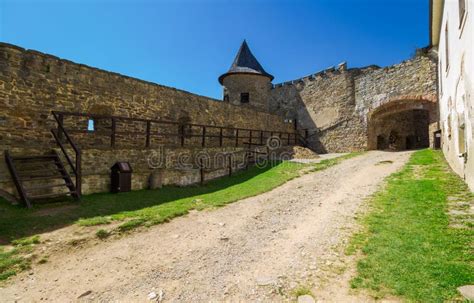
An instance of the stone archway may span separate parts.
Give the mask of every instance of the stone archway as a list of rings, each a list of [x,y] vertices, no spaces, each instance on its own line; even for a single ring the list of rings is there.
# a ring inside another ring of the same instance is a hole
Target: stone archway
[[[404,97],[388,101],[368,113],[368,149],[390,150],[394,151],[429,147],[430,143],[430,125],[438,121],[438,110],[436,101],[432,99],[428,99]]]

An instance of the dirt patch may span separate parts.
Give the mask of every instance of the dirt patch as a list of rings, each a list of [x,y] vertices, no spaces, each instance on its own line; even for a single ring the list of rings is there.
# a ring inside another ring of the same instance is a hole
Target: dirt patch
[[[282,152],[287,155],[292,159],[318,159],[319,155],[313,151],[307,148],[299,146],[292,146],[290,147],[286,147],[282,149]]]
[[[36,216],[40,217],[45,216],[52,216],[63,213],[68,212],[70,212],[75,209],[79,207],[79,205],[75,204],[77,205],[67,204],[69,205],[58,206],[47,208],[43,208],[36,211],[35,211],[33,215]]]
[[[353,262],[341,252],[356,225],[355,217],[366,198],[376,190],[385,177],[401,168],[408,159],[411,152],[393,153],[374,151],[345,161],[340,164],[322,171],[305,175],[264,194],[243,200],[215,210],[205,210],[174,219],[170,222],[125,236],[90,242],[84,248],[76,247],[66,252],[51,253],[47,262],[15,277],[0,292],[1,300],[30,302],[48,299],[55,301],[73,301],[82,295],[80,301],[148,301],[151,294],[160,294],[165,301],[203,302],[208,301],[294,301],[294,291],[302,286],[308,287],[316,299],[341,302],[374,301],[366,295],[352,292],[348,282],[352,274]],[[375,165],[379,162],[389,159],[393,165]],[[79,238],[82,229],[77,229]]]
[[[425,168],[423,165],[412,165],[414,179],[418,180],[424,177],[424,172],[423,172]]]

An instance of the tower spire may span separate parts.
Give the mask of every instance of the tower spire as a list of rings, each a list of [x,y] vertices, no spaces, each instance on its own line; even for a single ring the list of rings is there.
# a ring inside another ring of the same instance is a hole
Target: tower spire
[[[224,74],[219,77],[219,82],[222,84],[225,77],[231,74],[255,74],[265,76],[273,80],[273,76],[266,72],[255,57],[250,50],[247,43],[245,39],[244,39],[236,56],[229,70]]]

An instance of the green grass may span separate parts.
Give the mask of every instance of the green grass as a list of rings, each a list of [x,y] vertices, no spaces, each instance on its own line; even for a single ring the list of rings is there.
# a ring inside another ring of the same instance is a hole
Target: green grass
[[[105,217],[101,216],[103,217],[98,217],[83,219],[82,218],[77,221],[77,224],[81,226],[89,226],[102,225],[109,224],[112,222],[112,218],[107,216]]]
[[[12,247],[7,248],[3,246],[0,246],[0,281],[4,280],[20,271],[30,268],[31,262],[31,257],[26,258],[25,255],[32,252],[34,244],[32,243],[26,244],[22,244]]]
[[[424,150],[414,153],[408,163],[401,171],[390,176],[386,188],[375,195],[371,200],[372,211],[363,219],[364,231],[354,236],[346,252],[353,253],[359,248],[363,254],[357,266],[358,274],[351,282],[353,288],[369,288],[377,298],[389,294],[403,297],[409,301],[424,302],[442,302],[454,298],[457,294],[456,287],[474,282],[474,274],[472,249],[473,229],[456,229],[449,226],[449,219],[447,214],[448,196],[456,196],[472,200],[472,195],[462,180],[450,171],[441,153],[437,151]]]
[[[298,287],[292,291],[293,296],[297,299],[299,296],[308,295],[313,295],[311,289],[309,287],[305,286],[300,286]]]
[[[158,190],[142,190],[125,193],[113,194],[107,193],[87,195],[82,197],[82,202],[60,203],[45,205],[35,205],[33,209],[27,209],[9,205],[6,201],[0,200],[0,243],[31,246],[39,241],[36,234],[53,230],[72,224],[77,224],[81,226],[98,226],[123,221],[116,229],[117,232],[127,232],[142,226],[149,226],[165,222],[175,217],[183,215],[194,209],[200,210],[208,208],[219,207],[247,197],[254,196],[270,190],[300,175],[304,169],[309,168],[314,171],[321,170],[337,164],[358,154],[349,154],[335,159],[325,160],[317,164],[304,164],[286,161],[262,168],[252,167],[247,170],[239,172],[230,177],[226,177],[211,181],[202,186],[194,186],[182,187],[166,186]],[[0,280],[14,274],[19,267],[15,265],[22,261],[16,257],[22,252],[17,249],[7,252],[5,247],[0,246],[1,251],[0,258],[0,272]],[[98,238],[105,239],[111,233],[104,230],[100,230],[95,233]],[[71,241],[70,245],[78,245],[82,242],[76,239]]]
[[[40,242],[40,238],[38,235],[34,235],[36,236],[27,237],[19,239],[13,240],[12,243],[14,245],[22,246],[26,246],[34,244],[39,244]]]
[[[331,159],[327,159],[323,160],[318,163],[314,164],[308,171],[313,172],[323,170],[330,167],[338,164],[344,160],[350,159],[360,155],[364,153],[362,152],[353,152],[355,153],[350,153],[337,157]]]
[[[100,239],[105,239],[109,237],[110,236],[110,232],[107,231],[103,229],[99,229],[98,231],[97,229],[96,236]]]

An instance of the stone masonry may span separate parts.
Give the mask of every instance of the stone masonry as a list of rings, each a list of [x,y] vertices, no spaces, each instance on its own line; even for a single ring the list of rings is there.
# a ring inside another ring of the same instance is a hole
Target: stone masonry
[[[224,102],[76,63],[46,54],[0,42],[0,139],[2,151],[9,150],[15,154],[39,154],[57,147],[49,130],[57,126],[50,111],[75,112],[108,116],[119,116],[264,130],[268,132],[297,132],[305,135],[308,146],[319,153],[359,151],[376,148],[390,148],[397,149],[423,147],[431,141],[431,132],[438,129],[436,57],[425,49],[412,58],[399,64],[383,68],[374,65],[361,68],[348,68],[345,63],[299,79],[279,84],[272,84],[273,76],[265,71],[244,41],[230,69],[218,78],[224,89]],[[98,119],[94,121],[95,132],[73,134],[83,150],[84,193],[107,191],[110,183],[109,170],[116,160],[129,161],[134,169],[133,189],[147,188],[150,176],[158,170],[162,183],[184,185],[197,182],[199,173],[194,166],[180,171],[167,167],[150,167],[150,155],[158,151],[158,146],[167,144],[159,140],[151,142],[151,147],[145,148],[140,140],[123,135],[113,149],[109,144],[111,139],[100,134],[111,129],[111,119]],[[243,152],[244,148],[219,147],[215,138],[210,138],[205,148],[179,149],[175,141],[172,148],[165,148],[166,154],[190,153],[192,160],[200,151],[213,154]],[[0,163],[0,192],[16,193],[4,163]],[[66,118],[64,122],[67,128],[72,130],[87,129],[88,118]],[[146,125],[142,123],[122,124],[118,122],[117,127],[133,132],[144,133]],[[199,139],[192,136],[196,130],[185,129],[189,146],[199,146]],[[227,174],[226,168],[208,174],[208,179]],[[168,130],[157,128],[152,132],[163,133]]]
[[[288,119],[296,119],[299,129],[308,129],[309,135],[308,139],[312,147],[319,152],[343,152],[363,150],[368,149],[368,139],[369,117],[371,112],[394,101],[401,100],[407,100],[415,109],[420,101],[436,102],[437,83],[436,76],[436,61],[429,56],[422,54],[396,65],[383,68],[376,66],[348,69],[345,63],[338,66],[296,80],[275,85],[271,91],[270,104],[270,111],[279,114]],[[437,110],[430,113],[432,121],[437,121]]]
[[[190,123],[289,132],[293,132],[293,125],[286,123],[280,116],[253,108],[247,108],[164,86],[79,64],[50,55],[0,42],[0,141],[2,157],[5,149],[16,155],[29,155],[42,154],[57,146],[49,130],[57,127],[50,111],[60,111],[174,121],[183,121]],[[148,178],[152,170],[146,162],[153,149],[145,149],[143,145],[127,146],[127,140],[119,140],[115,149],[108,148],[103,144],[111,140],[107,137],[101,137],[93,133],[87,136],[87,140],[78,135],[74,136],[83,149],[83,193],[108,191],[110,182],[110,168],[116,160],[129,161],[134,169],[133,189],[146,188]],[[195,167],[187,171],[168,169],[163,169],[163,183],[183,185],[196,182],[199,173]],[[16,194],[11,178],[4,161],[0,161],[0,191]],[[87,128],[87,119],[78,119],[64,122],[68,128]],[[98,130],[106,130],[108,121],[95,121]],[[203,151],[210,152],[208,148],[192,150],[194,154]],[[168,154],[176,153],[177,149],[165,149]],[[143,124],[135,126],[134,130],[145,129]],[[223,153],[232,151],[221,147]],[[210,153],[216,153],[215,147]],[[225,175],[227,171],[223,170],[221,174]]]

